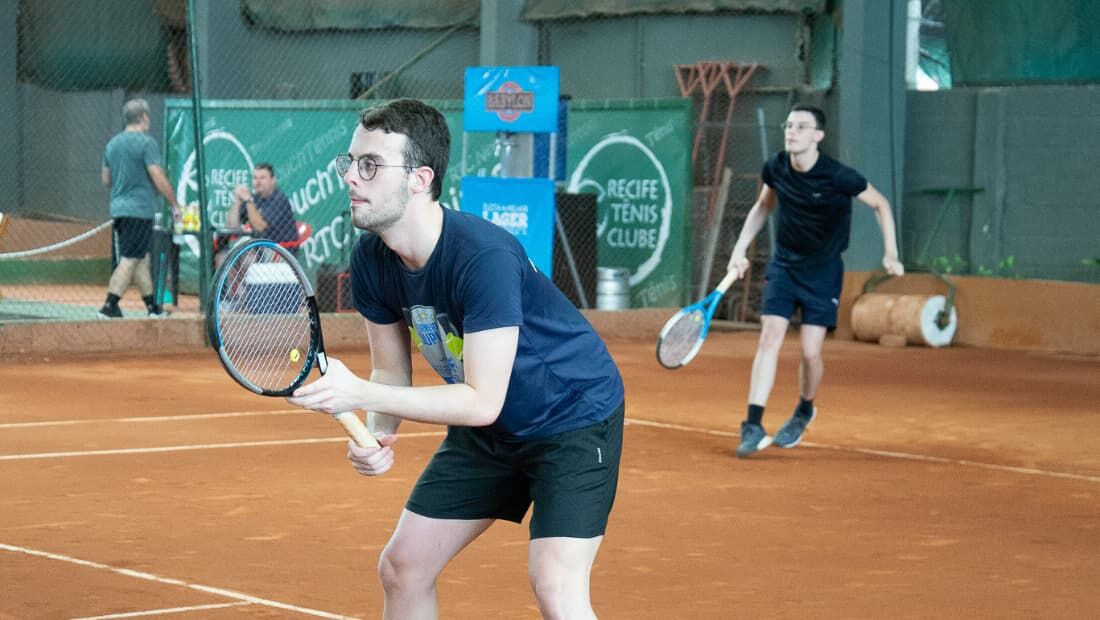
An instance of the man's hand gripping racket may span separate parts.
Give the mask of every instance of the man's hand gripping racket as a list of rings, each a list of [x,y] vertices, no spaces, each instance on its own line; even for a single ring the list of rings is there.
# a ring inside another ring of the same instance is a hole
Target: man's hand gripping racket
[[[254,240],[235,247],[215,273],[207,316],[207,326],[211,342],[228,374],[244,387],[255,393],[268,396],[289,396],[307,379],[315,364],[322,375],[328,370],[318,310],[311,282],[298,262],[289,251],[269,240]],[[354,412],[348,411],[333,415],[359,447],[380,447],[378,442]]]
[[[729,288],[740,277],[741,269],[731,269],[713,291],[704,298],[680,310],[666,322],[659,334],[656,351],[658,361],[664,368],[675,369],[688,364],[700,350],[708,333],[711,321],[719,302]]]

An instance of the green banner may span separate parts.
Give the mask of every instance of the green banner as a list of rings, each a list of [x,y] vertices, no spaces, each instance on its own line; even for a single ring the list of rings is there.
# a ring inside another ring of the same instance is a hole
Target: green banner
[[[576,102],[571,104],[568,131],[569,174],[566,192],[595,192],[598,196],[597,235],[599,242],[598,265],[605,267],[624,267],[630,270],[631,307],[681,306],[684,302],[690,273],[690,219],[684,209],[690,203],[691,108],[689,100],[666,100]]]
[[[370,102],[347,101],[291,102],[227,101],[206,102],[203,106],[204,177],[207,199],[205,207],[199,210],[191,100],[167,100],[165,119],[166,171],[173,182],[180,205],[193,205],[214,229],[225,226],[227,209],[233,204],[232,190],[238,183],[251,187],[251,171],[258,162],[273,164],[279,189],[289,196],[296,220],[308,222],[314,230],[299,252],[304,269],[313,274],[322,264],[345,266],[357,232],[351,227],[348,211],[347,187],[335,170],[333,158],[348,148],[358,113]],[[184,222],[193,229],[188,233],[174,235],[180,247],[180,288],[186,293],[197,293],[199,248],[198,221],[190,219],[185,208]],[[431,102],[443,111],[453,135],[461,138],[461,108],[460,102]],[[444,182],[442,202],[457,208],[460,171],[453,166]],[[461,157],[461,139],[452,145],[452,162]]]
[[[598,264],[630,268],[633,307],[678,306],[684,302],[689,265],[689,225],[682,206],[689,203],[690,102],[678,100],[571,102],[567,137],[568,165],[566,191],[598,194]],[[349,225],[347,187],[334,169],[333,156],[348,149],[358,112],[371,102],[349,101],[289,102],[217,101],[203,103],[206,206],[198,208],[191,102],[172,98],[166,102],[165,128],[166,168],[181,205],[194,205],[214,229],[224,226],[234,185],[251,185],[251,170],[259,161],[273,164],[279,188],[289,196],[296,219],[309,223],[314,231],[300,251],[303,265],[312,274],[322,265],[345,266],[357,232]],[[463,166],[469,175],[498,175],[501,167],[494,133],[463,133],[461,101],[429,101],[443,112],[452,133],[451,157],[440,200],[447,208],[458,209]],[[197,234],[178,234],[174,237],[181,248],[180,282],[183,292],[197,292],[199,243]]]

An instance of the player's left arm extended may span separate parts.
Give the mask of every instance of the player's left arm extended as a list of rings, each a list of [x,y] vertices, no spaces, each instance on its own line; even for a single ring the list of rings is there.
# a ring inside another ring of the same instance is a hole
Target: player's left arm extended
[[[904,268],[898,258],[898,253],[895,222],[892,213],[891,206],[887,198],[868,182],[867,188],[856,196],[859,200],[873,209],[883,237],[884,252],[883,265],[886,271],[892,275],[903,275]]]
[[[298,406],[328,413],[359,409],[407,420],[451,426],[485,426],[494,422],[502,410],[518,345],[518,325],[465,333],[462,356],[465,379],[463,383],[423,386],[395,385],[361,379],[350,372],[334,358],[329,358],[329,372],[318,380],[297,390],[288,401]],[[376,346],[375,333],[386,333],[386,327],[368,323],[372,347]],[[391,368],[382,370],[378,378],[390,377]]]

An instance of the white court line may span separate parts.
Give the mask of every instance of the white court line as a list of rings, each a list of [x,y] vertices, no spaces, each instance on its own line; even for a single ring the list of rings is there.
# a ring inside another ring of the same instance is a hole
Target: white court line
[[[111,423],[182,421],[221,418],[243,417],[277,415],[306,414],[311,413],[304,409],[234,412],[169,416],[151,416],[105,419],[86,419],[51,421],[12,423],[0,424],[0,429],[24,428],[77,425],[84,424]]]
[[[187,451],[249,447],[347,442],[347,438],[332,437],[291,440],[276,440],[266,441],[184,445],[155,447],[83,451],[76,451],[41,453],[0,455],[0,461],[21,460],[93,456],[102,456],[132,454],[142,454]]]
[[[141,454],[188,451],[250,447],[294,445],[332,443],[347,443],[348,439],[344,437],[326,437],[289,440],[279,440],[209,444],[202,444],[104,450],[55,452],[48,453],[16,454],[0,455],[0,461],[28,460],[54,458],[121,455],[126,454]],[[444,436],[445,432],[402,433],[400,437],[419,437]]]
[[[1100,477],[1088,475],[988,463],[892,451],[826,444],[804,441],[798,445],[814,448],[855,453],[899,459],[965,466],[996,471],[1100,483]],[[629,418],[626,423],[644,426],[726,437],[739,437],[739,433]]]
[[[183,581],[178,579],[162,577],[145,572],[115,567],[109,565],[59,554],[0,543],[0,549],[12,552],[113,572],[121,575],[143,579],[157,583],[182,587],[217,595],[244,602],[291,611],[307,615],[338,620],[347,619],[351,617],[261,598],[230,590]]]
[[[228,603],[169,608],[114,614],[73,618],[69,620],[111,620],[123,618],[131,618],[158,615],[162,615],[178,613],[185,613],[194,611],[216,609],[247,605],[253,604],[249,602],[234,602]]]
[[[803,441],[800,445],[813,448],[848,452],[899,459],[965,466],[1005,472],[1093,482],[1100,482],[1100,477],[1088,475],[988,463],[892,451],[825,444]],[[210,444],[90,451],[0,455],[0,461],[129,454],[134,454],[248,447],[347,442],[346,438],[317,438],[310,439]],[[120,418],[105,420],[80,420],[51,422],[0,424],[0,429],[25,426],[38,426],[76,424],[87,422],[153,422],[169,420],[180,420],[307,413],[306,409],[263,412],[235,412],[181,416]],[[739,437],[739,433],[629,418],[626,423],[644,426],[727,437]],[[446,433],[440,432],[406,433],[401,437],[418,437],[441,436]]]

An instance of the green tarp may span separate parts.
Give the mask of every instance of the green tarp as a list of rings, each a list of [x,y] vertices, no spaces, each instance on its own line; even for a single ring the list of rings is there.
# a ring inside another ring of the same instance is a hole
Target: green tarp
[[[1063,83],[1100,81],[1100,53],[1096,41],[1100,27],[1100,3],[1096,0],[942,0],[952,82],[954,86],[981,85],[1004,85],[1048,82]]]
[[[481,0],[241,0],[244,13],[252,23],[259,27],[282,31],[353,30],[393,28],[437,29],[466,25],[477,27]]]
[[[167,65],[167,39],[160,14],[152,2],[44,2],[40,0],[20,0],[17,16],[17,79],[51,89],[68,91],[125,88],[131,90],[167,90],[170,86]]]
[[[527,20],[542,20],[612,16],[625,16],[641,14],[667,14],[733,12],[781,12],[814,14],[824,12],[827,0],[526,0],[521,17]]]

